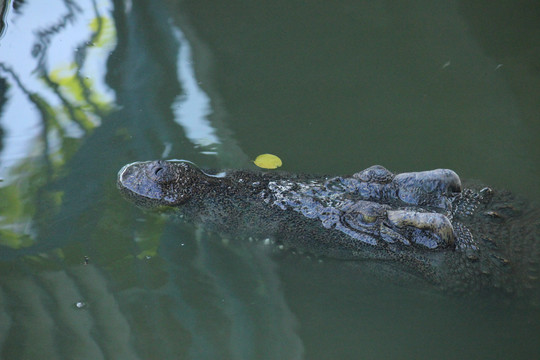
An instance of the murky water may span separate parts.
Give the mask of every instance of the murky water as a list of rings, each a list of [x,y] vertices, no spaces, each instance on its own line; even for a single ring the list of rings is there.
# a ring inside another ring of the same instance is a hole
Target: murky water
[[[434,291],[420,291],[363,277],[361,271],[349,265],[288,254],[273,256],[269,248],[212,234],[198,228],[141,212],[119,196],[115,184],[117,170],[128,162],[159,158],[184,158],[208,168],[255,168],[249,161],[264,152],[281,156],[284,170],[293,172],[350,173],[377,163],[397,172],[451,167],[463,178],[474,179],[539,201],[540,115],[540,7],[536,1],[420,1],[344,2],[302,1],[123,1],[1,1],[0,72],[0,358],[4,359],[167,359],[490,358],[539,358],[540,314],[537,306],[517,307],[449,297]]]

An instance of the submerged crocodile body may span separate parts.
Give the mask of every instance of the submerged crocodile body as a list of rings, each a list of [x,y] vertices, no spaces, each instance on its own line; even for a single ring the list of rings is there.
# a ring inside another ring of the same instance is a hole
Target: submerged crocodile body
[[[312,176],[236,170],[219,173],[205,173],[189,161],[154,161],[128,164],[118,173],[118,186],[124,196],[143,208],[173,209],[191,221],[204,224],[206,228],[224,233],[275,239],[280,247],[332,258],[361,260],[384,264],[451,291],[489,291],[499,289],[506,293],[521,293],[537,288],[539,251],[537,211],[507,192],[495,192],[488,187],[463,189],[457,173],[447,169],[394,174],[378,164],[347,177]]]

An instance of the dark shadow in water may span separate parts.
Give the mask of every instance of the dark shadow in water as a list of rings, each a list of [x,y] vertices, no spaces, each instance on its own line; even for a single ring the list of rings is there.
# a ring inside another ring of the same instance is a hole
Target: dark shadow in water
[[[6,79],[0,77],[0,117],[1,117],[5,103],[6,103],[7,99],[6,95],[8,86],[7,83]],[[1,152],[3,148],[3,144],[4,132],[3,128],[0,125],[0,152]]]
[[[0,1],[0,39],[1,39],[7,25],[6,22],[6,17],[9,9],[8,6],[9,2],[5,0]]]

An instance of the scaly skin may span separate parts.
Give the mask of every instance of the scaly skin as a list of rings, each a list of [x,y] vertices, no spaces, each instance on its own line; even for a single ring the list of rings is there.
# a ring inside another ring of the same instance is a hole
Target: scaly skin
[[[396,271],[411,274],[441,288],[453,291],[489,291],[500,288],[505,293],[526,293],[530,288],[537,289],[538,249],[538,211],[506,193],[495,193],[489,188],[463,190],[459,176],[451,170],[444,169],[395,175],[381,166],[374,166],[348,177],[328,177],[234,170],[212,175],[205,173],[188,161],[154,161],[128,164],[118,174],[118,186],[124,196],[143,208],[171,209],[189,220],[221,233],[272,238],[283,247],[320,256],[387,264]]]

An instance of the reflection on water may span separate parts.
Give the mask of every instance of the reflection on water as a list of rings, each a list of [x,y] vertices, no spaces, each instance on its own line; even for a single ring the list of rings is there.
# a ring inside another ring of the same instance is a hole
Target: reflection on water
[[[85,4],[89,11],[83,11],[83,7],[70,2],[51,2],[47,3],[25,4],[24,12],[14,12],[2,42],[2,52],[0,58],[0,71],[7,81],[7,100],[2,110],[3,118],[1,125],[6,134],[0,156],[1,163],[0,174],[4,179],[1,190],[3,198],[9,198],[3,209],[8,215],[0,219],[3,236],[1,243],[12,248],[28,247],[37,240],[39,230],[36,225],[43,211],[52,212],[60,206],[62,192],[43,192],[40,188],[54,179],[77,150],[81,139],[99,125],[102,117],[114,108],[114,95],[104,83],[106,55],[115,47],[115,32],[114,23],[110,17],[101,15],[111,11],[105,6],[93,8],[92,3]],[[41,16],[47,13],[57,17]]]
[[[164,236],[164,220],[142,218],[115,196],[114,177],[119,165],[135,156],[155,156],[162,148],[179,151],[165,136],[158,144],[131,144],[130,139],[138,137],[137,122],[149,120],[136,117],[124,95],[136,87],[136,81],[122,87],[110,86],[106,78],[107,62],[116,53],[122,63],[140,59],[139,53],[122,53],[131,33],[119,32],[111,3],[58,1],[53,4],[28,3],[12,16],[2,43],[10,52],[2,52],[0,68],[8,86],[2,112],[2,128],[6,134],[1,155],[3,183],[0,190],[4,199],[1,218],[2,270],[0,315],[3,321],[0,330],[1,353],[4,358],[77,358],[100,359],[175,358],[182,355],[194,358],[274,358],[278,357],[297,358],[302,355],[302,345],[294,331],[295,321],[285,302],[273,263],[261,249],[237,249],[235,253],[208,244],[207,234],[186,228],[181,249],[190,249],[186,254],[177,252],[178,232]],[[175,114],[165,121],[174,119],[180,126],[189,142],[182,147],[193,146],[202,155],[216,156],[218,150],[229,149],[235,157],[224,154],[219,164],[242,163],[244,156],[219,122],[217,131],[207,118],[212,113],[210,99],[198,85],[192,63],[190,46],[180,28],[171,23],[162,39],[164,45],[176,50],[177,90],[169,104],[149,104],[148,107],[165,106]],[[128,17],[137,18],[146,11],[133,6],[124,10]],[[108,162],[100,160],[119,149],[127,153]],[[220,268],[224,256],[239,268]],[[160,22],[165,10],[154,7],[156,20]],[[181,143],[182,135],[170,138]],[[154,149],[146,154],[145,145]]]
[[[178,70],[179,82],[183,84],[185,93],[178,97],[173,106],[176,116],[175,120],[184,127],[187,136],[195,145],[208,146],[214,144],[219,144],[219,140],[216,136],[214,130],[207,118],[210,111],[210,99],[197,83],[194,72],[190,46],[180,29],[173,27],[173,32],[175,36],[180,44],[180,52],[177,66]],[[218,155],[214,150],[208,154]]]
[[[43,154],[60,157],[55,161],[64,162],[66,154],[62,154],[64,138],[72,139],[79,138],[100,123],[100,115],[107,112],[114,103],[114,93],[104,84],[106,55],[115,47],[115,29],[113,20],[107,15],[110,9],[104,6],[92,10],[91,4],[86,4],[90,11],[83,11],[83,6],[68,2],[56,2],[29,4],[24,7],[24,16],[15,12],[12,18],[13,26],[8,26],[3,42],[1,59],[3,75],[9,78],[13,87],[9,89],[9,100],[3,110],[6,118],[18,121],[4,121],[3,126],[8,135],[2,157],[2,161],[5,167],[11,167],[17,160]],[[56,20],[41,15],[46,13],[59,14]]]
[[[534,50],[505,54],[504,61],[484,56],[482,48],[490,48],[480,12],[462,5],[463,19],[457,15],[457,6],[443,9],[430,2],[419,2],[413,7],[390,3],[374,5],[352,1],[339,4],[291,2],[240,4],[197,1],[10,1],[2,11],[0,38],[0,348],[0,358],[80,359],[257,358],[375,358],[538,357],[538,309],[515,309],[448,298],[440,294],[410,290],[363,278],[359,267],[287,254],[274,255],[269,248],[228,238],[137,210],[121,199],[115,186],[116,171],[125,163],[163,157],[186,158],[206,167],[249,167],[248,159],[266,151],[278,153],[290,171],[351,172],[380,161],[394,170],[418,170],[433,167],[452,167],[471,176],[519,191],[529,188],[531,198],[539,198],[537,170],[538,147],[530,138],[536,125],[530,121],[540,90],[532,81],[526,92],[519,88],[519,77],[539,76],[536,70],[515,67],[534,58]],[[468,26],[479,36],[480,48],[464,28]]]

